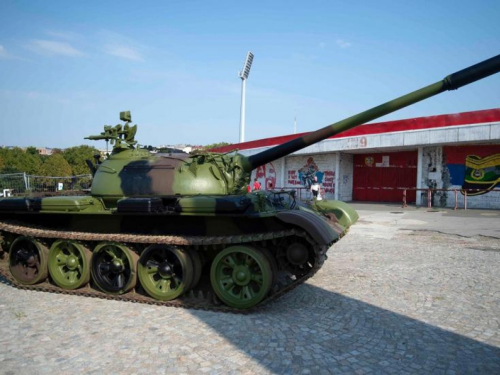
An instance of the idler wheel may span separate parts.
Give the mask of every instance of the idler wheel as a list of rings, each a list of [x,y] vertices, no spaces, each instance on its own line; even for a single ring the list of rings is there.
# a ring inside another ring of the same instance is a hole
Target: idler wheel
[[[286,239],[281,243],[279,245],[276,254],[276,258],[279,269],[290,273],[297,278],[304,276],[317,264],[318,260],[315,255],[314,248],[303,239],[301,238],[291,237]]]
[[[47,247],[34,239],[29,237],[22,236],[14,240],[10,247],[9,256],[9,266],[11,274],[20,284],[31,285],[39,283],[45,280],[48,274],[47,265],[49,251]]]
[[[126,246],[118,243],[110,242],[104,242],[97,245],[93,252],[91,264],[91,276],[97,287],[104,292],[112,294],[123,294],[135,287],[137,279],[137,264],[138,256],[133,250]]]
[[[194,272],[193,263],[190,256],[184,251],[174,246],[158,245],[151,245],[144,250],[139,260],[138,267],[138,273],[141,284],[146,292],[152,297],[159,300],[171,300],[176,298],[189,289],[193,283]],[[201,274],[201,266],[199,271]]]
[[[304,244],[298,243],[294,243],[287,247],[286,254],[287,258],[290,263],[297,266],[302,265],[307,261],[309,257],[309,253],[307,248]]]
[[[76,289],[87,284],[90,279],[90,268],[92,253],[87,247],[77,242],[65,240],[58,240],[51,246],[49,254],[48,267],[50,275],[55,284],[64,289]]]
[[[273,272],[269,261],[262,251],[256,248],[249,246],[240,245],[226,248],[216,256],[212,263],[210,277],[211,275],[211,283],[215,293],[223,302],[232,307],[242,309],[247,309],[256,305],[266,297],[271,287],[273,276]]]

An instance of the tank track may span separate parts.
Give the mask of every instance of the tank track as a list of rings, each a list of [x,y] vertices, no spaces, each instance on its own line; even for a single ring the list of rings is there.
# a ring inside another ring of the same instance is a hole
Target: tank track
[[[12,221],[0,221],[0,274],[11,285],[19,289],[40,291],[60,294],[84,296],[104,299],[192,309],[243,314],[253,312],[297,287],[311,277],[320,269],[327,257],[326,252],[333,243],[326,246],[320,246],[311,239],[304,231],[293,229],[275,232],[260,233],[245,235],[208,237],[128,234],[110,234],[62,231],[33,226],[28,226]],[[277,291],[271,292],[269,296],[254,307],[243,310],[230,307],[221,303],[212,291],[203,290],[195,288],[178,298],[170,301],[160,301],[139,292],[134,289],[127,293],[119,295],[108,294],[92,288],[92,281],[82,288],[74,290],[63,289],[50,282],[49,278],[40,284],[32,285],[21,284],[10,274],[8,259],[8,249],[2,248],[2,235],[6,233],[32,237],[42,241],[61,239],[90,242],[110,241],[128,244],[162,244],[201,247],[247,243],[259,243],[291,236],[302,237],[312,244],[317,261],[309,273],[295,280],[289,279],[287,284]]]

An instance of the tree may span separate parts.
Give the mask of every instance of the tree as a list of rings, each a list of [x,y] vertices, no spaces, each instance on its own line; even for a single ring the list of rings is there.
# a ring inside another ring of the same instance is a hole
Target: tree
[[[45,176],[56,176],[54,177],[63,176],[70,176],[72,172],[72,169],[68,162],[65,159],[62,154],[54,154],[49,156],[45,159],[43,164],[40,169],[40,175]]]
[[[81,145],[65,149],[62,154],[64,158],[69,164],[71,167],[73,176],[74,175],[89,174],[90,172],[86,162],[87,159],[94,160],[94,155],[100,154],[99,150],[94,147],[85,145]]]
[[[38,153],[35,155],[24,152],[21,148],[16,147],[8,150],[2,150],[3,158],[3,162],[4,166],[1,173],[18,173],[25,172],[29,174],[37,174],[42,163],[41,158]]]
[[[30,146],[26,148],[26,153],[28,154],[35,155],[39,155],[39,153],[36,147],[34,146]]]
[[[203,150],[209,150],[213,148],[225,146],[230,145],[230,143],[224,142],[218,142],[220,143],[215,143],[204,146],[203,145]]]

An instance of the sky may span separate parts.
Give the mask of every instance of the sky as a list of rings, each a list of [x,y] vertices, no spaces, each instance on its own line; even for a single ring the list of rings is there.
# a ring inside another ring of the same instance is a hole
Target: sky
[[[130,110],[139,128],[136,137],[141,145],[237,143],[239,139],[241,84],[238,72],[242,69],[247,50],[255,55],[246,87],[246,141],[294,133],[295,116],[298,132],[313,131],[442,79],[447,75],[494,56],[500,53],[500,0],[460,1],[383,1],[206,1],[199,0],[145,1],[19,1],[1,0],[0,5],[0,145],[64,148],[87,143],[103,149],[105,141],[91,142],[83,137],[100,133],[105,125],[119,125],[119,111]],[[381,118],[376,122],[500,107],[500,73],[458,90],[444,93]]]

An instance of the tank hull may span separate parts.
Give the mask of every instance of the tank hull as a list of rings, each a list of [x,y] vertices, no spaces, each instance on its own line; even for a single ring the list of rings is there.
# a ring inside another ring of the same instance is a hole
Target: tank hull
[[[91,197],[10,198],[0,199],[0,233],[2,237],[3,260],[0,264],[0,272],[16,286],[30,289],[98,296],[142,302],[230,311],[253,309],[293,288],[317,272],[325,260],[327,250],[344,233],[334,224],[314,213],[291,208],[287,206],[270,204],[270,197],[277,197],[274,192],[267,196],[260,194],[250,194],[246,196],[206,196],[190,197],[164,200],[160,210],[157,200],[138,198],[125,200],[112,209],[106,209],[104,203]],[[171,293],[164,293],[159,286],[164,279],[170,282],[169,266],[189,280]],[[227,293],[228,286],[216,287],[227,277],[228,269],[244,279]],[[163,253],[167,254],[161,265],[167,270],[148,280],[148,269]],[[88,257],[88,270],[74,283],[67,281],[74,277],[74,269],[68,268],[71,260],[84,269],[84,257]],[[126,268],[126,276],[107,277],[110,267]],[[252,279],[270,279],[261,286],[258,282],[252,286]],[[228,259],[239,264],[227,268],[225,263]],[[174,257],[174,261],[168,262],[169,257]]]

